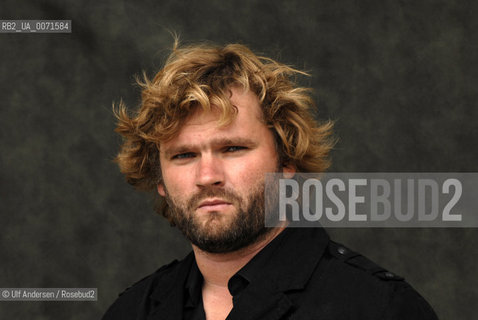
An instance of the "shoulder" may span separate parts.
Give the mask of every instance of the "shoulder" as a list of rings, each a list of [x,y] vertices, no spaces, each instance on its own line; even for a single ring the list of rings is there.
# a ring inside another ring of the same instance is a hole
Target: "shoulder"
[[[119,294],[118,298],[115,301],[108,309],[101,320],[137,319],[141,313],[147,312],[150,307],[150,296],[157,288],[166,287],[181,264],[185,263],[187,258],[181,261],[175,260],[161,267],[153,273],[136,282]]]
[[[355,273],[365,279],[369,279],[387,281],[398,281],[403,282],[404,278],[378,265],[364,256],[354,251],[339,243],[330,240],[328,247],[328,254],[333,264],[342,266],[341,270]]]
[[[437,318],[433,310],[424,298],[402,277],[382,267],[360,254],[339,243],[330,241],[322,262],[324,270],[324,277],[328,287],[340,296],[341,302],[377,315],[381,319],[411,319],[436,320]]]

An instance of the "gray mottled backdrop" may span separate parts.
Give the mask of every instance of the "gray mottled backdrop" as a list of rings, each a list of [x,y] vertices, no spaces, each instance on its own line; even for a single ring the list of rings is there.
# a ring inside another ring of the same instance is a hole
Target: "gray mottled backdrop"
[[[98,319],[123,289],[172,259],[182,257],[190,248],[181,235],[153,213],[149,197],[136,192],[126,184],[112,161],[121,141],[113,132],[112,102],[122,99],[132,107],[139,103],[139,89],[133,86],[133,75],[145,70],[151,75],[160,67],[172,43],[168,30],[177,31],[185,43],[209,40],[218,43],[240,42],[251,46],[254,50],[310,72],[313,76],[303,82],[316,89],[319,117],[337,120],[336,131],[341,140],[333,154],[333,171],[477,171],[478,26],[478,6],[469,1],[217,1],[108,1],[1,1],[0,19],[72,19],[72,34],[0,34],[0,287],[98,287],[98,302],[0,302],[0,319]],[[443,320],[474,319],[478,297],[477,261],[478,229],[342,229],[329,231],[333,237],[404,277],[428,299]]]

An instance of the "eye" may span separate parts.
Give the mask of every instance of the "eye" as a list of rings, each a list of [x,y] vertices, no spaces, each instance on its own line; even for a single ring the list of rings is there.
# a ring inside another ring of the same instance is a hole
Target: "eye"
[[[247,149],[247,147],[239,146],[229,146],[225,148],[225,152],[235,152]]]
[[[174,160],[175,159],[185,159],[192,158],[196,155],[194,153],[190,152],[186,153],[183,153],[175,155],[171,158]]]

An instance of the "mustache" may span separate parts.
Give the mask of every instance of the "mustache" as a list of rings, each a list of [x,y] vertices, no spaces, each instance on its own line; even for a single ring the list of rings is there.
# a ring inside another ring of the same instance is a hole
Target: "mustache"
[[[236,193],[230,190],[226,189],[209,186],[201,190],[192,196],[187,202],[187,208],[190,212],[194,210],[199,206],[200,202],[207,198],[220,198],[228,202],[232,203],[239,204],[241,199]]]

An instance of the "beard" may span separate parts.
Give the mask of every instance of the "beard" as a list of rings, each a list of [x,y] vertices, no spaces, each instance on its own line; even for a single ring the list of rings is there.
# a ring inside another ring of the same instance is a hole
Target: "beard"
[[[201,190],[185,201],[174,200],[166,190],[166,200],[169,206],[169,214],[171,220],[192,244],[204,251],[212,253],[225,253],[235,251],[254,243],[263,237],[272,229],[265,227],[265,214],[264,205],[265,201],[264,190],[264,183],[255,187],[245,198],[241,197],[232,190],[211,186]],[[225,214],[223,213],[212,211],[200,216],[194,212],[205,198],[220,198],[230,203],[236,209],[234,212]]]

